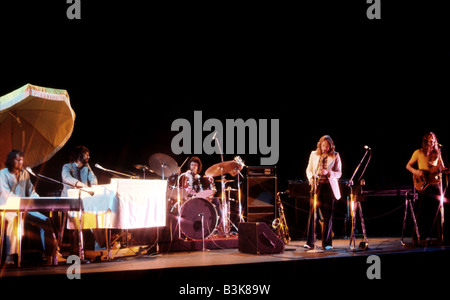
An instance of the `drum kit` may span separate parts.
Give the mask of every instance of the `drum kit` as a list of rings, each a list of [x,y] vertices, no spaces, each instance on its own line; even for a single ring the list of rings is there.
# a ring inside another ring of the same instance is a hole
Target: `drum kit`
[[[179,168],[176,161],[171,157],[162,153],[156,153],[150,157],[148,170],[162,177],[162,179],[168,181],[167,190],[168,209],[170,214],[174,214],[177,216],[179,239],[183,233],[185,238],[194,239],[204,239],[209,237],[215,232],[224,236],[229,236],[233,226],[237,231],[237,226],[231,221],[230,210],[231,201],[236,200],[231,198],[231,192],[237,192],[237,204],[239,217],[238,222],[243,222],[240,183],[239,176],[244,176],[239,172],[246,166],[239,156],[235,157],[234,160],[220,162],[208,168],[205,172],[205,176],[193,175],[189,171],[184,173],[179,172],[188,159],[187,157]],[[236,180],[225,179],[227,174],[237,178],[237,188],[235,189],[225,185]],[[220,196],[216,196],[217,190],[215,186],[215,182],[220,182]],[[215,181],[214,177],[221,177]]]

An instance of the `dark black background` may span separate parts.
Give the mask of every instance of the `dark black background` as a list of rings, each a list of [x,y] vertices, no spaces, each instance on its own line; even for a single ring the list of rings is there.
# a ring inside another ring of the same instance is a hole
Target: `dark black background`
[[[203,111],[203,119],[216,118],[225,123],[225,119],[280,119],[280,154],[277,169],[279,191],[287,188],[289,179],[304,179],[308,156],[322,135],[331,134],[343,161],[343,178],[348,179],[364,153],[364,144],[373,148],[372,158],[365,175],[368,188],[388,189],[411,184],[411,174],[404,168],[414,150],[419,148],[425,131],[434,131],[442,145],[445,161],[450,143],[448,108],[450,54],[448,44],[448,10],[443,1],[382,1],[381,20],[368,20],[366,16],[368,5],[365,0],[338,0],[275,2],[212,1],[197,3],[190,1],[154,3],[149,1],[82,1],[81,20],[68,20],[65,13],[69,5],[63,0],[2,2],[0,6],[1,41],[0,46],[0,96],[28,84],[67,90],[76,116],[74,132],[65,146],[45,164],[34,169],[45,175],[59,179],[61,168],[74,146],[81,144],[91,149],[91,163],[120,171],[134,171],[133,164],[146,164],[151,154],[161,152],[172,156],[180,164],[188,155],[173,155],[169,144],[176,133],[170,131],[171,122],[184,117],[193,123],[194,109]],[[368,235],[400,235],[403,209],[398,209],[404,198],[374,197],[363,204]],[[312,290],[311,283],[339,279],[326,272],[304,284],[298,277],[309,274],[292,274],[283,269],[261,282],[277,282],[271,297],[283,291]],[[160,280],[137,285],[148,293],[165,291]],[[58,191],[60,186],[37,181],[36,188],[41,195]],[[334,293],[357,287],[355,283],[341,275],[338,289],[328,289]],[[102,295],[106,290],[114,294],[121,290],[128,298],[135,290],[119,286],[97,289]],[[220,161],[220,155],[200,155],[205,168]],[[259,165],[260,155],[241,154],[247,165]],[[166,286],[198,277],[188,275],[167,279]],[[342,214],[336,214],[335,233],[342,235]],[[110,176],[94,168],[101,183],[108,183]],[[392,274],[383,260],[383,276]],[[378,218],[394,209],[396,214]],[[235,155],[225,155],[225,160],[232,160]],[[306,220],[307,214],[301,211],[302,220]],[[228,278],[217,282],[228,283]]]
[[[91,163],[121,171],[134,171],[133,164],[146,164],[151,154],[161,152],[173,156],[179,164],[189,155],[173,155],[169,144],[176,133],[170,130],[171,123],[178,118],[187,118],[193,126],[194,109],[203,111],[203,119],[218,118],[225,124],[225,119],[280,119],[280,156],[277,165],[279,190],[286,188],[288,179],[304,179],[308,156],[322,134],[331,135],[343,160],[343,178],[349,178],[364,152],[363,145],[369,145],[373,150],[372,160],[365,176],[370,187],[410,185],[410,173],[404,168],[413,151],[420,147],[423,133],[434,130],[444,150],[450,145],[448,110],[449,49],[446,43],[445,8],[442,3],[431,1],[382,1],[381,20],[368,20],[365,14],[369,4],[362,0],[348,1],[311,1],[294,4],[223,2],[213,3],[171,2],[164,4],[150,4],[142,1],[81,1],[81,20],[69,20],[66,16],[67,4],[63,1],[19,1],[1,5],[2,22],[1,71],[0,96],[27,83],[67,90],[76,116],[74,133],[63,149],[38,169],[45,175],[59,179],[61,169],[72,147],[81,144],[91,149]],[[220,155],[201,155],[205,168],[220,161]],[[58,190],[59,186],[38,182],[37,187],[41,194]],[[260,155],[241,154],[247,165],[259,165]],[[110,176],[99,170],[100,183],[106,183]],[[234,155],[225,155],[225,160],[233,159]]]

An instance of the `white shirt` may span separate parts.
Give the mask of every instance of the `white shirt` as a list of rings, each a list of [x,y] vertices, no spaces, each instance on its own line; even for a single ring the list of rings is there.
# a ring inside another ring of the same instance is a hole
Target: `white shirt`
[[[5,169],[0,170],[0,204],[6,203],[7,198],[11,196],[22,197],[39,197],[35,190],[33,185],[30,179],[28,172],[21,169],[18,182],[15,175],[9,172],[8,168],[3,168]]]
[[[327,156],[327,163],[328,179],[332,189],[334,196],[338,201],[341,197],[338,180],[342,174],[342,165],[339,153],[335,152],[337,153]],[[317,151],[312,151],[310,155],[308,165],[306,171],[307,177],[310,183],[312,183],[318,169],[318,165],[320,161],[320,155],[317,154]]]

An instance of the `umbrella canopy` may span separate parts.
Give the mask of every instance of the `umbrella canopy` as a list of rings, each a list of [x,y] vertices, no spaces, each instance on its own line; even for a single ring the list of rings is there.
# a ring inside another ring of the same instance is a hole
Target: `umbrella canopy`
[[[73,131],[74,126],[75,114],[70,105],[69,95],[66,90],[62,90],[42,87],[27,84],[10,93],[0,97],[0,164],[3,166],[7,154],[13,149],[22,150],[25,154],[24,161],[24,165],[32,167],[42,164],[51,158],[56,152],[60,150],[70,137]]]

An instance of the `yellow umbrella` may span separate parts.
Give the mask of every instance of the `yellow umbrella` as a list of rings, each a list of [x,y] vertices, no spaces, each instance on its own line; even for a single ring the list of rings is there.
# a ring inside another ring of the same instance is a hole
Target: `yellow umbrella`
[[[70,101],[69,96],[66,90],[54,89],[27,84],[10,93],[0,97],[0,164],[3,166],[7,153],[13,149],[21,150],[25,153],[24,164],[26,166],[34,167],[43,163],[50,159],[56,152],[60,150],[70,137],[73,131],[75,114],[70,105]]]

